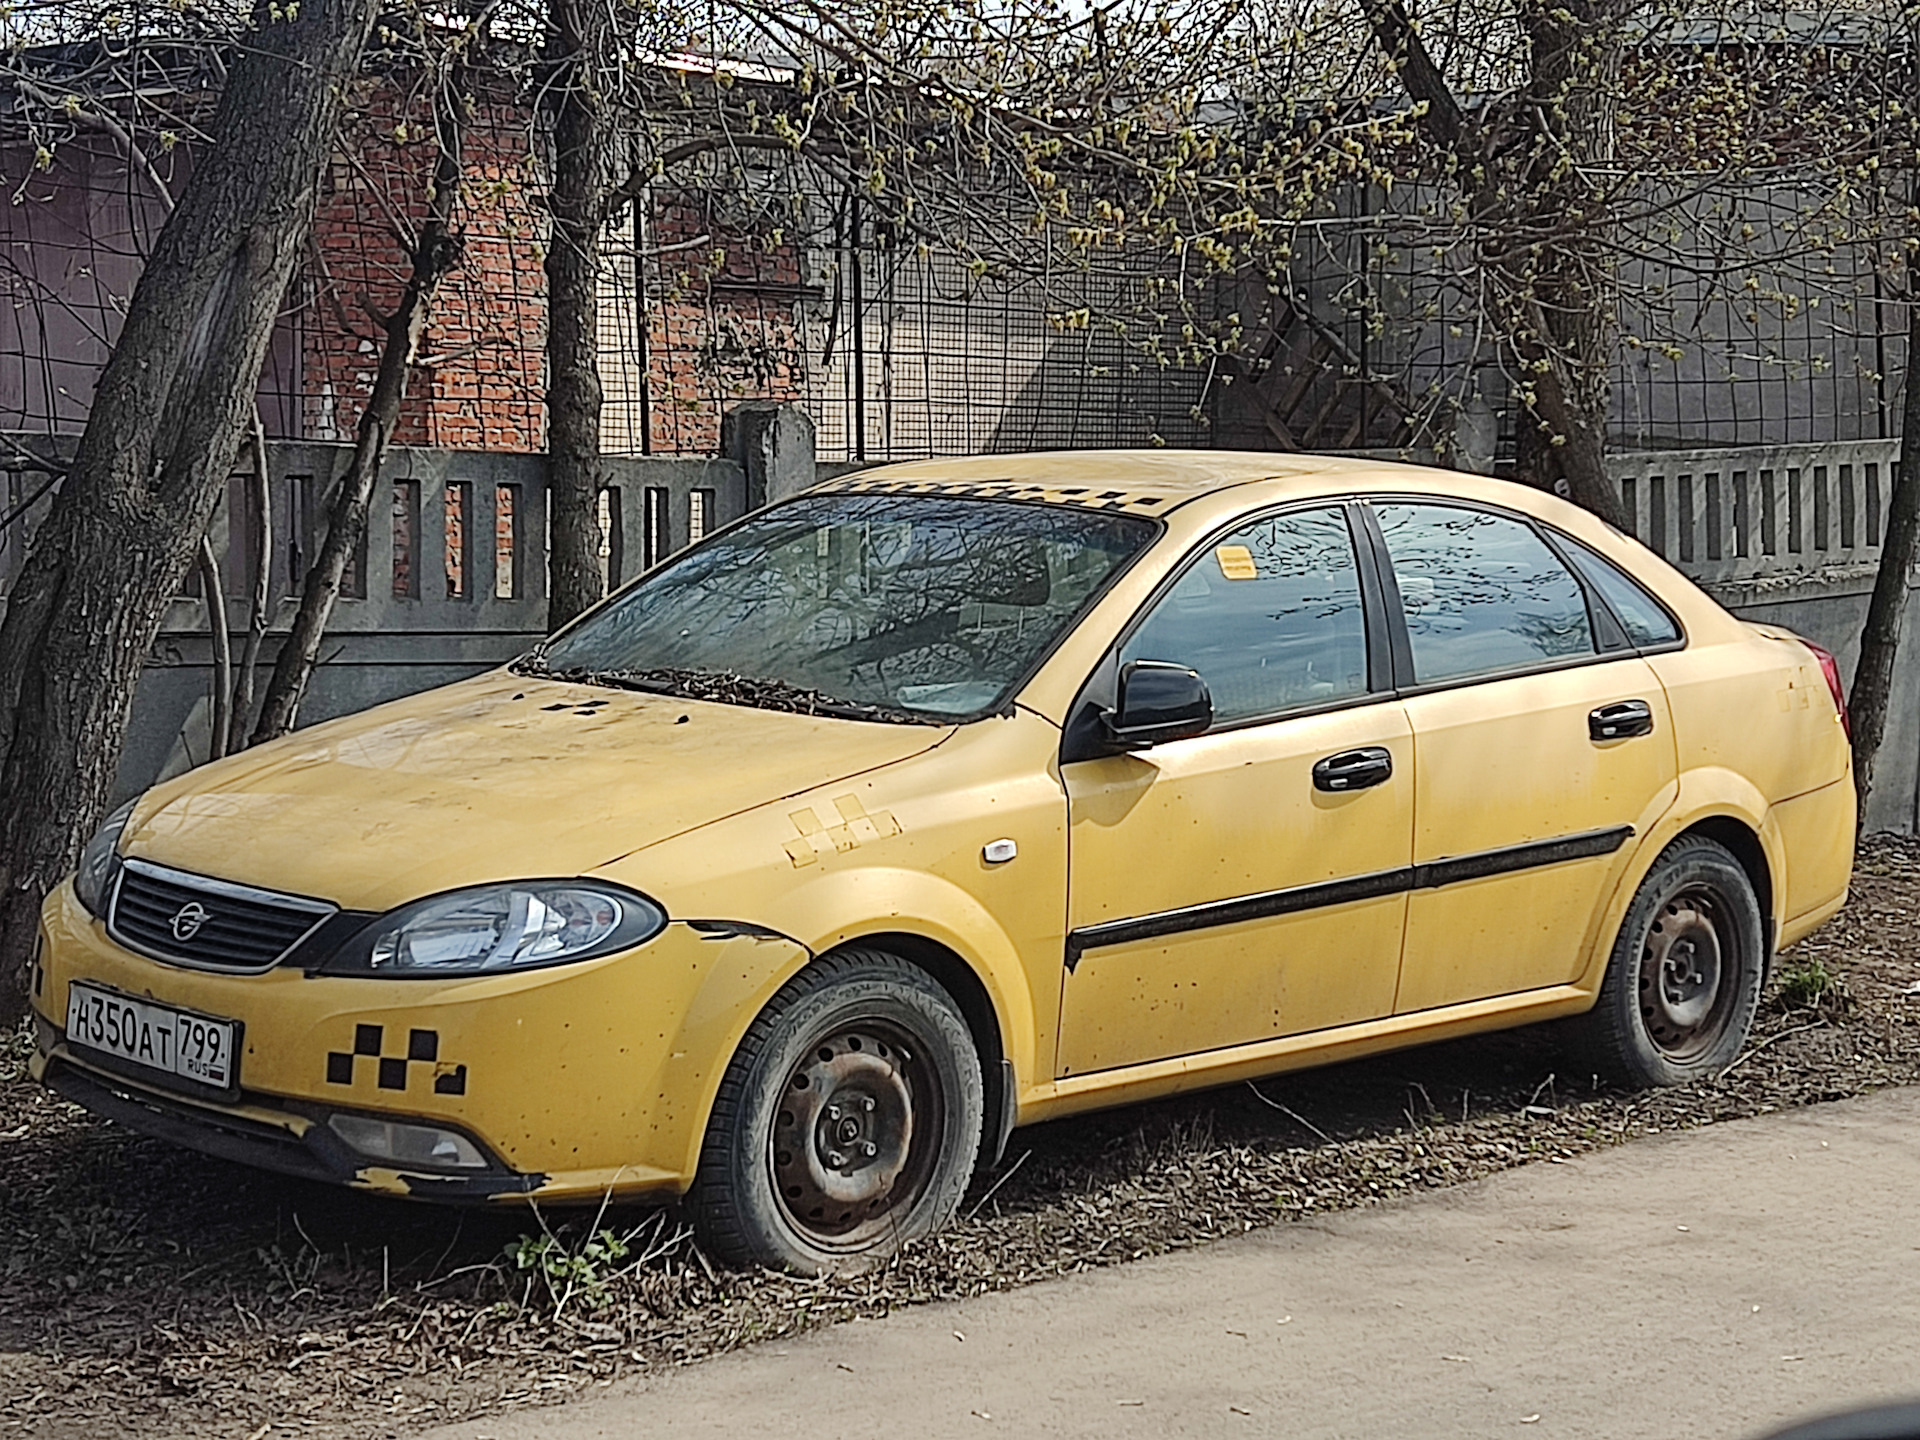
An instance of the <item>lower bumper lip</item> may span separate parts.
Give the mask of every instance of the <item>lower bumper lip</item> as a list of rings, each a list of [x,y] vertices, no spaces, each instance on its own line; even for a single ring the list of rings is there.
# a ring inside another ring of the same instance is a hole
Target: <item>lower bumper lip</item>
[[[306,1124],[283,1127],[185,1101],[107,1073],[86,1068],[57,1050],[48,1061],[43,1081],[57,1093],[91,1111],[138,1132],[229,1161],[299,1178],[449,1202],[483,1202],[530,1193],[546,1183],[547,1176],[511,1171],[471,1136],[467,1137],[487,1158],[486,1168],[449,1172],[402,1170],[382,1166],[353,1150],[324,1122],[334,1110],[303,1104],[283,1111]],[[378,1184],[368,1180],[368,1172],[378,1169],[382,1177]],[[410,1116],[382,1115],[383,1119],[406,1121]],[[446,1128],[444,1120],[420,1122]]]

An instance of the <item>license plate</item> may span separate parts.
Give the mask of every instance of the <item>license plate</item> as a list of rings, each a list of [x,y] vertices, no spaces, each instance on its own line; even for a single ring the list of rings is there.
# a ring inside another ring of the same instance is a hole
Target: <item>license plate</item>
[[[238,1021],[216,1019],[77,982],[70,984],[66,1028],[69,1041],[145,1068],[224,1091],[235,1088],[235,1057],[239,1028]]]

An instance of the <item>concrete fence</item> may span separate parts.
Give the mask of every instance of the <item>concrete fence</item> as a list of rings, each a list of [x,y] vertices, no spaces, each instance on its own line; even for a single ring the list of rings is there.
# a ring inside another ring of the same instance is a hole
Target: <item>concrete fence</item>
[[[541,455],[400,448],[388,453],[363,543],[351,561],[301,713],[302,723],[325,719],[473,674],[522,653],[546,634],[546,458]],[[722,454],[707,458],[606,457],[602,505],[603,561],[610,586],[623,583],[659,560],[756,507],[803,488],[837,467],[815,466],[812,423],[795,407],[748,401],[725,417]],[[165,617],[139,687],[117,789],[127,794],[206,759],[209,749],[211,646],[199,576],[190,575]],[[351,460],[351,446],[273,441],[269,447],[270,522],[265,538],[272,611],[260,683],[292,618],[302,578],[324,533],[327,498]],[[230,633],[244,634],[262,541],[248,498],[255,481],[237,473],[209,529],[222,570]],[[22,512],[0,535],[0,612],[47,503],[47,474],[22,459],[0,450],[0,518]],[[62,436],[51,459],[70,459],[71,439]],[[45,437],[22,437],[20,443],[45,453]]]
[[[1835,652],[1844,676],[1851,678],[1879,561],[1898,446],[1895,441],[1871,440],[1811,445],[1625,453],[1610,458],[1609,469],[1619,484],[1634,534],[1740,617],[1793,630]],[[1869,831],[1920,831],[1920,608],[1910,588],[1902,654],[1867,821]]]
[[[1871,569],[1878,564],[1885,509],[1899,447],[1896,441],[1874,440],[1807,445],[1619,454],[1609,462],[1636,537],[1705,586],[1849,567]]]
[[[352,565],[300,718],[309,723],[466,676],[520,654],[546,633],[546,462],[538,455],[399,449],[390,453],[364,545]],[[1636,535],[1742,617],[1784,625],[1834,650],[1850,675],[1878,560],[1897,446],[1891,441],[1617,454],[1609,460]],[[753,508],[853,466],[815,464],[811,425],[797,408],[753,402],[727,416],[720,456],[689,459],[609,457],[602,514],[607,581],[618,584]],[[142,682],[119,782],[124,794],[201,761],[207,753],[210,641],[196,578],[170,608]],[[265,653],[269,664],[324,524],[325,497],[351,454],[346,446],[288,442],[270,445],[272,510],[269,563],[275,613]],[[1909,614],[1903,657],[1870,828],[1915,831],[1920,794],[1920,615]],[[260,539],[247,521],[249,476],[236,476],[212,531],[223,563],[230,630],[243,633]],[[44,485],[45,474],[0,456],[0,517],[31,500]],[[23,557],[29,524],[0,531],[0,602]]]

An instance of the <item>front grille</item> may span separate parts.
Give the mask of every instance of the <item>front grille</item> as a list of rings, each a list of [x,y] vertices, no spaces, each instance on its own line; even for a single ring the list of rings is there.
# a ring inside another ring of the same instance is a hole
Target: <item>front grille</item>
[[[144,955],[181,965],[232,972],[258,972],[271,968],[338,909],[329,903],[208,878],[131,858],[123,862],[110,911],[108,931],[117,941]]]

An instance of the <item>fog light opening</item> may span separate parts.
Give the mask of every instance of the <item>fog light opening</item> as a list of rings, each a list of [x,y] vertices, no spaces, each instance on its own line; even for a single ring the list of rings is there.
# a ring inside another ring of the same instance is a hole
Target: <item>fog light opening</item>
[[[421,1166],[439,1169],[485,1169],[488,1162],[472,1142],[459,1133],[432,1126],[381,1120],[358,1115],[334,1114],[327,1120],[328,1128],[360,1155],[402,1166]]]

